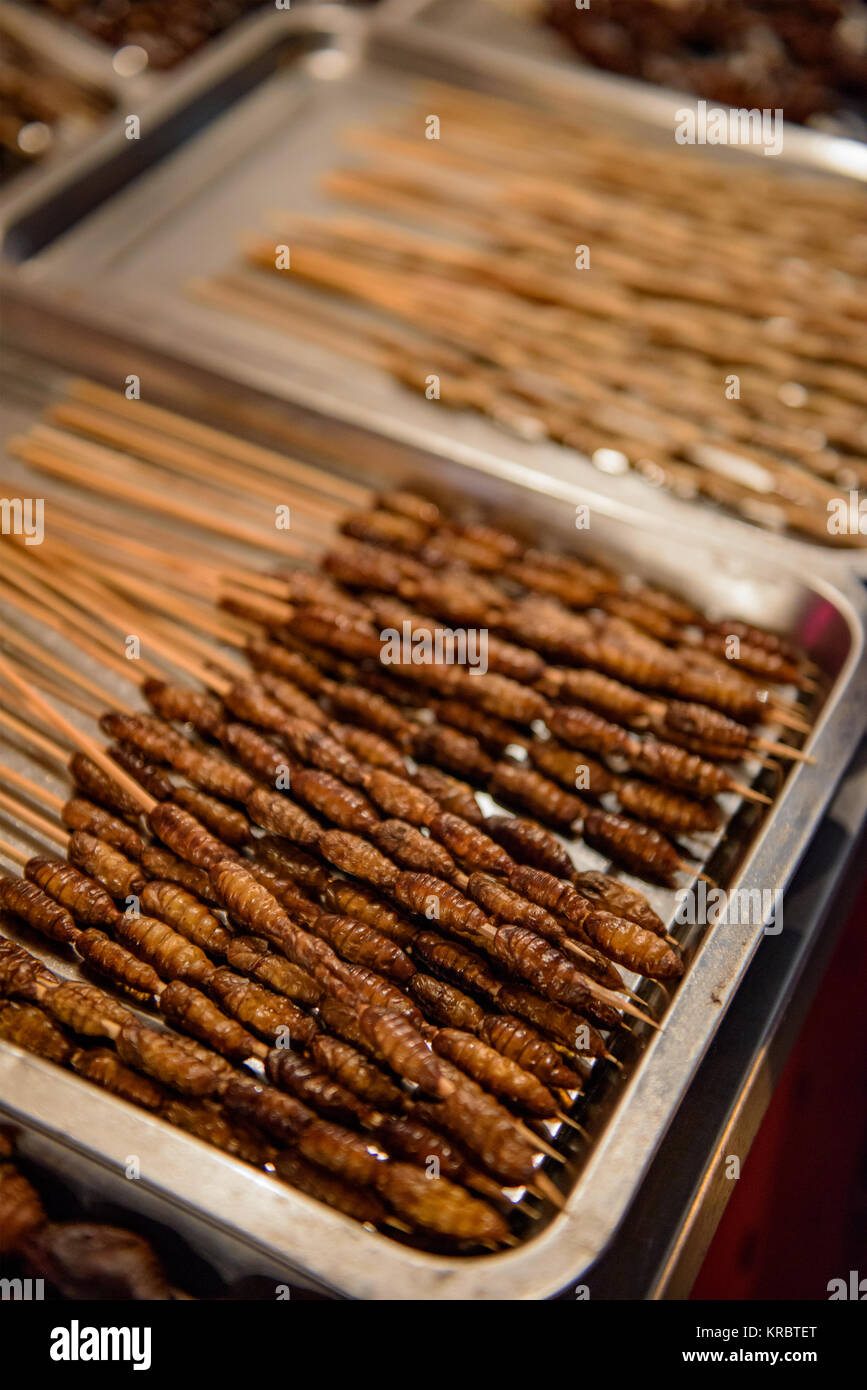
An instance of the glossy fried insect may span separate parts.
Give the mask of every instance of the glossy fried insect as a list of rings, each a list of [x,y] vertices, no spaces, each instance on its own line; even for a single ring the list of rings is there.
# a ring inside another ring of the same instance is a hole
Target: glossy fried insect
[[[618,789],[619,779],[603,764],[588,754],[569,749],[553,739],[535,739],[529,746],[529,757],[536,768],[547,777],[572,791],[580,790],[583,795],[596,800]]]
[[[676,874],[683,866],[683,862],[663,835],[651,827],[630,819],[597,809],[588,810],[584,820],[583,835],[588,843],[644,877],[654,878],[672,886],[676,880]]]
[[[712,653],[751,673],[773,682],[801,685],[804,675],[800,666],[778,650],[770,650],[765,643],[754,643],[748,639],[739,639],[736,656],[730,654],[729,634],[709,632],[702,639],[703,646]]]
[[[362,1001],[375,1007],[398,1014],[410,1021],[416,1027],[420,1026],[423,1020],[419,1011],[408,996],[395,985],[375,972],[362,965],[353,963],[343,966],[343,977],[355,992],[354,1004]]]
[[[207,828],[226,844],[233,848],[241,848],[251,843],[253,837],[250,824],[246,816],[236,808],[197,789],[182,787],[176,787],[172,796],[174,803],[194,816]]]
[[[466,888],[467,894],[495,920],[527,926],[539,935],[557,943],[566,936],[565,931],[553,915],[537,903],[528,900],[512,890],[500,880],[479,872],[474,872],[469,878]]]
[[[573,864],[565,848],[553,833],[534,821],[521,817],[502,814],[496,814],[486,818],[484,823],[486,831],[511,854],[516,861],[536,868],[556,877],[569,879],[573,871]]]
[[[225,708],[217,697],[208,692],[155,679],[149,678],[144,681],[142,689],[146,699],[156,713],[168,723],[179,722],[189,723],[199,731],[213,733],[222,725],[226,716]]]
[[[737,788],[737,784],[731,776],[722,769],[672,744],[661,742],[651,738],[631,737],[625,751],[631,766],[637,771],[660,782],[706,797]]]
[[[306,972],[282,956],[270,950],[264,938],[248,936],[230,938],[225,954],[227,962],[233,969],[257,979],[274,991],[299,1003],[314,1004],[322,997],[322,987]]]
[[[144,848],[141,861],[143,869],[151,878],[163,880],[178,884],[204,903],[216,905],[216,901],[207,871],[187,863],[160,845],[151,845]]]
[[[137,913],[124,913],[117,918],[116,931],[123,941],[129,944],[165,978],[183,980],[196,985],[207,985],[216,968],[211,960],[202,950],[161,920]]]
[[[553,711],[548,721],[551,732],[571,746],[606,755],[617,753],[626,753],[629,747],[629,737],[619,725],[613,724],[590,711],[576,706],[558,706]]]
[[[393,886],[394,896],[401,905],[465,937],[474,943],[489,940],[491,933],[491,924],[483,912],[452,885],[434,876],[424,873],[403,871],[397,876]]]
[[[311,807],[340,828],[359,834],[367,833],[377,826],[379,818],[365,795],[329,774],[318,769],[301,769],[292,776],[292,791]]]
[[[496,1001],[501,983],[492,972],[488,963],[485,959],[462,944],[429,931],[418,931],[413,946],[414,956],[435,971],[492,1001]]]
[[[116,983],[145,996],[158,995],[162,989],[160,977],[150,964],[95,928],[89,928],[79,934],[75,944],[76,951],[91,968]]]
[[[503,985],[500,996],[500,1003],[503,1008],[534,1025],[550,1038],[580,1056],[604,1056],[606,1049],[602,1036],[588,1020],[564,1005],[542,998],[524,986],[508,983]]]
[[[506,851],[479,828],[449,812],[443,810],[431,820],[429,827],[431,836],[440,842],[459,860],[475,869],[508,875],[515,863]]]
[[[336,867],[375,886],[389,890],[394,884],[399,872],[397,866],[367,841],[343,831],[326,831],[319,838],[318,848],[323,857]]]
[[[515,925],[504,925],[497,928],[495,939],[491,944],[492,954],[535,987],[546,999],[562,1004],[586,1014],[604,1026],[615,1026],[619,1019],[617,1011],[602,1000],[589,979],[556,948],[528,928]]]
[[[418,1167],[403,1163],[389,1162],[379,1177],[379,1188],[395,1211],[421,1229],[460,1241],[500,1243],[508,1234],[508,1228],[502,1217],[489,1205],[443,1177],[430,1177]]]
[[[170,776],[159,766],[130,744],[120,742],[110,745],[106,750],[111,759],[127,772],[151,795],[158,800],[170,800],[173,790],[173,784]]]
[[[381,644],[379,635],[370,622],[343,608],[319,603],[298,608],[293,621],[293,630],[303,639],[337,652],[354,660],[379,659]]]
[[[171,765],[175,757],[182,756],[186,745],[186,740],[164,720],[154,715],[138,712],[128,714],[117,711],[107,711],[100,719],[100,728],[109,737],[131,745],[150,758],[162,763]]]
[[[259,730],[245,723],[231,722],[223,725],[220,731],[220,738],[224,746],[234,754],[245,769],[257,778],[273,786],[277,785],[280,777],[286,778],[290,771],[289,755],[271,739]]]
[[[315,1118],[314,1112],[296,1098],[270,1085],[262,1084],[245,1075],[237,1074],[221,1088],[221,1101],[230,1113],[257,1126],[280,1144],[292,1144],[296,1138]]]
[[[141,813],[141,807],[138,801],[117,782],[109,776],[85,754],[76,751],[69,760],[69,769],[75,785],[90,799],[112,812],[137,823]]]
[[[303,719],[291,719],[287,727],[281,731],[291,751],[300,759],[354,787],[364,786],[365,767],[352,755],[346,747],[328,733]]]
[[[420,873],[432,874],[445,879],[456,878],[459,872],[452,857],[443,846],[423,834],[413,826],[404,821],[390,819],[378,823],[370,835],[381,851],[402,866]]]
[[[567,828],[582,815],[584,803],[577,797],[568,793],[559,786],[530,767],[503,760],[496,765],[489,784],[491,793],[504,801],[516,803],[542,819]]]
[[[266,1072],[270,1080],[321,1114],[343,1123],[356,1123],[364,1110],[355,1095],[288,1047],[273,1047],[266,1059]]]
[[[415,782],[436,801],[442,809],[448,811],[475,825],[482,825],[485,819],[471,787],[466,783],[437,768],[421,764],[415,774]]]
[[[135,1017],[128,1008],[96,986],[69,980],[56,981],[55,977],[53,987],[46,989],[40,997],[46,1008],[57,1020],[71,1028],[74,1032],[89,1036],[116,1038],[117,1031],[129,1023],[135,1022]]]
[[[290,1037],[305,1042],[309,1041],[317,1030],[316,1022],[287,998],[261,985],[234,973],[229,967],[220,967],[211,977],[208,986],[211,993],[233,1017],[270,1042],[275,1043]]]
[[[551,914],[569,921],[580,927],[587,913],[593,908],[569,883],[539,869],[525,865],[518,865],[512,872],[509,880],[510,886],[514,891],[544,908]]]
[[[531,1074],[472,1034],[455,1028],[439,1028],[432,1039],[434,1050],[451,1061],[489,1091],[512,1104],[525,1113],[541,1118],[557,1115],[558,1102],[548,1089]]]
[[[574,669],[548,668],[540,683],[544,692],[564,703],[588,708],[610,720],[637,728],[647,727],[659,703],[646,694],[592,669]]]
[[[410,554],[417,552],[427,539],[428,528],[412,518],[383,510],[373,510],[352,513],[342,521],[340,529],[344,534],[367,544],[380,545],[388,549],[398,549]]]
[[[225,1113],[222,1106],[210,1099],[194,1100],[169,1097],[161,1110],[161,1116],[177,1127],[220,1149],[259,1167],[276,1157],[276,1149],[242,1121],[230,1120]]]
[[[411,979],[415,972],[415,967],[399,946],[368,924],[348,916],[337,914],[320,914],[311,927],[315,933],[330,944],[337,953],[349,961],[365,966],[399,982],[405,982]]]
[[[313,1061],[355,1096],[381,1111],[387,1111],[399,1109],[405,1094],[376,1066],[365,1058],[355,1047],[338,1037],[333,1037],[320,1032],[311,1041],[308,1051]]]
[[[661,919],[641,893],[614,877],[593,871],[575,872],[572,881],[580,894],[609,912],[632,921],[658,935],[665,935],[665,926]]]
[[[636,924],[603,911],[590,914],[585,920],[584,928],[592,940],[620,965],[653,979],[679,978],[683,973],[684,967],[679,955],[659,936],[640,927]]]
[[[474,1175],[463,1155],[442,1135],[416,1117],[416,1106],[411,1115],[376,1115],[369,1124],[372,1131],[390,1153],[429,1171],[434,1160],[441,1175],[451,1181],[468,1185],[473,1181]]]
[[[245,654],[256,671],[270,671],[292,681],[308,694],[318,696],[327,685],[327,680],[313,663],[296,651],[291,651],[281,643],[252,637],[245,648]]]
[[[444,1026],[473,1031],[479,1030],[484,1017],[484,1012],[477,1002],[451,985],[434,977],[417,972],[413,977],[409,985],[410,992],[422,1007],[426,1017]]]
[[[41,934],[64,944],[72,943],[79,933],[79,928],[69,912],[33,882],[3,876],[0,880],[0,910],[12,913],[20,917]]]
[[[412,752],[417,759],[437,764],[457,776],[479,782],[487,782],[493,772],[494,764],[477,740],[446,725],[438,724],[418,725],[412,732]]]
[[[153,881],[146,884],[140,896],[140,904],[145,913],[169,925],[197,947],[214,954],[225,956],[233,940],[232,936],[218,921],[214,915],[196,896],[177,884],[169,881]]]
[[[218,1072],[185,1050],[168,1034],[139,1024],[132,1020],[120,1028],[114,1040],[118,1056],[136,1070],[141,1070],[166,1086],[182,1094],[201,1097],[215,1094],[222,1088]]]
[[[123,820],[84,798],[74,797],[63,804],[60,813],[61,822],[70,830],[83,830],[117,848],[129,858],[140,859],[144,843],[139,833]]]
[[[567,1066],[550,1042],[525,1021],[512,1015],[486,1014],[480,1029],[480,1035],[495,1050],[516,1063],[547,1086],[571,1090],[581,1089],[582,1079],[579,1074]]]
[[[441,1097],[449,1095],[454,1088],[452,1083],[446,1080],[441,1067],[422,1036],[408,1020],[383,1009],[369,1005],[359,1009],[358,1022],[360,1028],[397,1074],[417,1085],[428,1094]]]
[[[167,1092],[158,1083],[124,1065],[115,1052],[107,1048],[98,1046],[85,1049],[77,1049],[71,1059],[71,1065],[78,1074],[114,1095],[148,1110],[157,1111],[163,1106],[167,1098]]]
[[[529,590],[549,595],[557,599],[569,608],[583,609],[589,607],[597,597],[596,587],[578,575],[556,570],[543,565],[534,564],[526,560],[514,561],[504,568],[503,574],[509,579]]]
[[[206,996],[182,981],[172,980],[161,995],[160,1004],[161,1011],[181,1028],[232,1060],[240,1061],[252,1056],[260,1055],[262,1046],[234,1019],[226,1017]]]
[[[275,1161],[276,1174],[300,1191],[364,1224],[379,1226],[385,1221],[387,1214],[386,1208],[374,1193],[357,1187],[339,1176],[325,1171],[296,1152],[288,1151],[279,1154]]]
[[[400,709],[385,695],[347,681],[342,680],[333,684],[328,693],[328,701],[331,708],[344,718],[394,742],[400,748],[406,748],[412,727]]]
[[[416,931],[395,909],[362,884],[357,884],[335,877],[327,884],[322,893],[323,904],[330,909],[365,922],[374,927],[390,940],[405,949],[415,941]]]
[[[236,851],[212,834],[193,816],[181,807],[171,803],[159,803],[148,812],[148,822],[154,832],[170,850],[196,867],[207,869],[216,862],[237,857]]]
[[[260,682],[263,690],[270,696],[288,713],[320,727],[327,725],[327,717],[314,700],[290,680],[271,672],[263,672],[260,676]]]
[[[67,851],[70,862],[84,874],[99,881],[113,897],[120,899],[139,894],[146,881],[140,867],[111,846],[82,831],[75,831],[70,837]]]
[[[48,992],[54,992],[58,985],[57,977],[32,954],[4,936],[0,936],[0,994],[35,1001],[39,1000]]]
[[[65,1032],[37,1004],[8,1000],[0,1000],[0,1038],[63,1066],[70,1061],[76,1050]]]
[[[714,831],[721,823],[721,812],[713,800],[697,800],[679,793],[673,789],[660,787],[652,783],[631,779],[621,782],[618,788],[618,800],[623,810],[657,828],[675,835]]]
[[[407,777],[406,766],[399,747],[395,743],[370,729],[357,727],[351,724],[331,722],[330,727],[331,733],[350,750],[356,759],[370,767],[384,770],[398,776]]]
[[[532,1144],[518,1128],[509,1112],[472,1080],[443,1058],[439,1062],[454,1087],[449,1094],[427,1113],[436,1114],[441,1127],[454,1136],[471,1152],[479,1157],[487,1171],[506,1184],[531,1184],[535,1175],[535,1151]]]
[[[364,785],[369,796],[387,815],[398,818],[418,827],[427,826],[440,811],[439,803],[419,786],[408,780],[407,774],[400,776],[378,769],[366,774]]]
[[[258,858],[264,858],[269,864],[273,864],[280,873],[284,874],[308,891],[322,891],[330,881],[331,875],[317,860],[297,847],[271,837],[264,837],[257,842]]]
[[[247,798],[245,805],[253,823],[303,847],[317,847],[322,834],[321,825],[284,793],[258,788]]]

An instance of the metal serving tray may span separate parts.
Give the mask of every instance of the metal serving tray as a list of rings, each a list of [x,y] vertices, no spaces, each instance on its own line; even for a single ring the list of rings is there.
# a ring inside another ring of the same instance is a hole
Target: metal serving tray
[[[551,443],[528,443],[474,412],[450,411],[411,393],[374,368],[188,298],[189,282],[234,265],[241,235],[260,228],[264,215],[275,206],[320,213],[327,206],[317,188],[319,175],[339,157],[339,132],[405,102],[419,76],[605,115],[624,135],[668,141],[678,97],[627,80],[594,73],[572,63],[524,58],[463,35],[443,35],[431,26],[389,23],[388,6],[379,20],[327,5],[263,15],[189,65],[173,87],[150,105],[141,142],[128,142],[117,132],[70,164],[62,176],[0,213],[4,266],[0,267],[9,334],[21,344],[92,371],[110,348],[120,350],[126,373],[149,351],[222,376],[224,398],[240,385],[256,387],[277,403],[313,401],[332,419],[375,429],[385,437],[417,445],[431,441],[463,458],[502,458],[599,492],[607,492],[662,519],[695,526],[731,544],[760,540],[763,550],[832,575],[867,572],[867,551],[841,550],[761,531],[715,507],[675,498],[633,474],[605,477],[582,455]],[[804,170],[867,180],[867,146],[792,127],[777,166],[784,177]],[[749,150],[715,149],[712,156],[732,161],[751,157]]]
[[[570,1163],[557,1177],[567,1195],[565,1210],[551,1214],[511,1252],[483,1256],[435,1255],[404,1246],[364,1228],[41,1060],[0,1043],[0,1112],[24,1127],[24,1151],[75,1173],[82,1183],[177,1229],[209,1259],[234,1275],[253,1272],[350,1297],[366,1299],[541,1299],[580,1279],[610,1241],[661,1141],[765,930],[761,919],[745,927],[719,923],[705,931],[677,928],[689,966],[657,1033],[624,1047],[625,1072],[595,1083],[582,1115],[593,1139],[588,1154],[576,1135],[562,1144]],[[800,641],[825,675],[827,688],[809,745],[817,763],[796,765],[764,819],[738,820],[711,867],[723,887],[746,890],[785,889],[863,732],[867,677],[864,655],[864,597],[853,580],[840,587],[728,544],[647,517],[609,499],[592,498],[588,545],[611,560],[686,595],[716,616],[733,615],[777,628]],[[340,452],[338,470],[374,485],[404,485],[430,491],[454,510],[473,507],[514,523],[539,544],[570,547],[575,540],[574,508],[589,495],[574,483],[494,459],[463,460],[445,451],[389,447],[377,436],[356,434],[350,452],[338,427],[312,412],[296,412],[289,421],[294,435],[306,432],[323,452]],[[202,407],[217,388],[217,378],[177,377],[177,364],[153,360],[147,378],[160,398],[171,399],[163,380],[173,377],[176,396]],[[675,894],[658,888],[649,895],[668,922],[674,916]],[[11,464],[3,463],[6,480],[28,486],[36,480]],[[133,1154],[140,1158],[142,1177],[133,1183],[122,1176],[126,1161]],[[24,383],[36,383],[40,368],[24,362],[19,373]],[[56,965],[60,958],[31,940],[27,943]],[[258,415],[258,399],[245,393],[244,408]],[[578,862],[593,863],[592,852],[578,845]],[[18,429],[25,421],[20,413],[8,423]]]

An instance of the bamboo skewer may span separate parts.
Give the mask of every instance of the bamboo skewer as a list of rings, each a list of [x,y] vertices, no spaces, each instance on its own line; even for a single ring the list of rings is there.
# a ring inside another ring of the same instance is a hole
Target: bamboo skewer
[[[17,819],[50,841],[54,841],[65,849],[69,839],[68,834],[60,829],[58,825],[32,810],[24,804],[0,790],[0,810]]]
[[[29,778],[9,767],[5,767],[0,770],[0,780],[7,783],[24,792],[31,800],[35,800],[47,806],[54,814],[59,816],[64,804],[63,799],[48,789],[34,782]]]
[[[69,751],[56,742],[12,714],[0,705],[0,726],[17,735],[51,760],[65,767],[69,757]],[[0,689],[0,699],[3,693]]]

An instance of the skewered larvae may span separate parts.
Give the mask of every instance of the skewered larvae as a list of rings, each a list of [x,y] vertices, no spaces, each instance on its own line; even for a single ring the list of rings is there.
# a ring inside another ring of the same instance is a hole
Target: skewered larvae
[[[529,767],[503,760],[497,764],[490,782],[490,791],[504,801],[517,804],[542,819],[567,829],[583,815],[584,803],[576,796],[569,794],[558,785]]]
[[[548,725],[553,734],[570,745],[587,751],[604,755],[626,753],[630,746],[630,737],[619,725],[613,724],[590,711],[576,706],[557,706],[550,715]]]
[[[266,1085],[242,1074],[237,1074],[221,1088],[221,1101],[231,1114],[256,1126],[281,1145],[293,1144],[298,1135],[315,1119],[314,1112],[296,1098],[270,1085]]]
[[[672,744],[660,742],[650,738],[640,739],[634,737],[629,740],[626,753],[631,766],[637,771],[656,780],[698,795],[707,797],[731,789],[734,785],[733,778],[722,769]]]
[[[603,949],[613,960],[629,969],[654,979],[679,978],[683,973],[683,964],[677,953],[660,937],[625,919],[602,911],[589,914],[584,923],[584,928],[591,940]]]
[[[75,1048],[63,1030],[38,1006],[31,1003],[0,999],[0,1037],[29,1051],[62,1065],[72,1058]],[[2,1239],[2,1224],[0,1224],[0,1239]]]
[[[489,1205],[443,1177],[431,1177],[416,1166],[390,1161],[380,1179],[380,1188],[395,1211],[426,1231],[464,1241],[500,1243],[508,1234],[508,1228],[502,1217]]]
[[[161,1011],[184,1031],[188,1032],[228,1058],[238,1061],[261,1054],[261,1045],[237,1021],[224,1015],[207,997],[191,986],[179,980],[172,980],[162,993],[160,1003]]]
[[[355,996],[352,1002],[357,1005],[361,1001],[405,1018],[415,1027],[420,1027],[423,1021],[421,1014],[410,998],[394,984],[362,965],[353,963],[344,965],[341,961],[342,971],[341,977],[353,991]]]
[[[404,871],[397,875],[393,885],[394,896],[401,905],[461,935],[465,935],[474,943],[488,940],[492,931],[489,921],[480,909],[453,886],[428,873]]]
[[[271,1081],[320,1113],[342,1123],[354,1124],[358,1119],[363,1107],[351,1092],[288,1047],[275,1047],[270,1051],[266,1060],[266,1073]],[[305,1148],[305,1154],[311,1158],[315,1156]]]
[[[583,821],[583,834],[587,843],[646,878],[658,879],[672,887],[676,881],[676,875],[683,866],[682,861],[669,842],[659,831],[640,822],[596,808],[588,808]]]
[[[109,745],[106,751],[111,759],[126,772],[157,800],[167,800],[171,798],[174,785],[169,775],[160,767],[131,745],[120,742]]]
[[[74,797],[64,803],[60,813],[61,822],[70,830],[82,830],[106,842],[119,850],[129,858],[139,860],[143,847],[142,837],[129,824],[99,806],[81,797]]]
[[[658,935],[665,935],[665,924],[640,892],[612,876],[592,871],[573,873],[572,880],[577,891],[595,904],[614,914],[635,922],[640,926]]]
[[[486,783],[493,773],[494,763],[477,740],[443,724],[418,725],[412,733],[412,752],[418,760],[439,765],[452,774],[476,782]]]
[[[385,770],[399,776],[407,776],[406,767],[400,750],[397,745],[374,731],[349,724],[331,722],[330,728],[335,737],[348,748],[353,755],[362,763],[374,768]]]
[[[395,1110],[400,1107],[404,1098],[403,1092],[379,1069],[350,1044],[341,1039],[320,1032],[315,1035],[309,1046],[309,1052],[313,1061],[341,1085],[365,1102],[383,1111]]]
[[[297,1190],[364,1224],[379,1226],[385,1221],[387,1214],[385,1206],[374,1193],[361,1189],[335,1174],[327,1172],[305,1159],[297,1152],[288,1151],[279,1154],[275,1160],[276,1173]]]
[[[484,1040],[499,1053],[515,1062],[522,1070],[533,1075],[546,1086],[570,1090],[581,1088],[582,1078],[564,1063],[560,1055],[544,1037],[522,1019],[506,1014],[487,1014],[481,1026],[480,1033]]]
[[[217,697],[207,692],[149,677],[144,682],[142,688],[145,698],[155,713],[168,723],[180,722],[189,723],[200,732],[213,733],[223,725],[226,714],[223,704]]]
[[[508,874],[513,866],[513,861],[506,851],[480,829],[448,811],[442,811],[433,818],[429,825],[430,834],[448,849],[453,856],[476,869],[493,873]]]
[[[71,1059],[71,1065],[77,1073],[110,1093],[141,1107],[153,1111],[159,1111],[166,1102],[167,1094],[164,1088],[148,1077],[142,1075],[123,1064],[115,1053],[107,1048],[98,1046],[85,1049],[77,1049]]]
[[[57,977],[49,976],[51,987],[39,996],[44,1006],[57,1021],[71,1028],[73,1032],[89,1036],[113,1038],[118,1029],[135,1022],[135,1017],[130,1010],[100,988],[84,983],[67,980],[57,981]]]
[[[242,1121],[230,1120],[218,1103],[210,1099],[195,1100],[170,1097],[162,1107],[161,1115],[173,1125],[220,1149],[260,1168],[276,1156],[276,1149]]]
[[[117,918],[115,929],[121,939],[135,949],[163,977],[180,979],[195,985],[207,985],[216,968],[207,955],[198,947],[161,920],[138,913],[124,913]]]
[[[442,1025],[475,1032],[480,1028],[484,1018],[484,1012],[477,1002],[451,985],[432,976],[416,972],[409,985],[410,992],[421,1006],[425,1016]]]
[[[406,774],[399,776],[378,769],[367,773],[364,785],[368,795],[382,811],[388,815],[407,822],[417,827],[425,827],[440,813],[439,803],[421,787],[408,780]]]
[[[487,999],[495,1001],[500,990],[500,982],[492,972],[486,960],[459,942],[428,931],[418,931],[413,944],[413,955],[436,972],[446,976]]]
[[[115,1038],[115,1046],[120,1059],[136,1070],[140,1070],[174,1091],[195,1097],[201,1097],[216,1094],[222,1086],[217,1072],[182,1048],[169,1034],[139,1025],[135,1020],[122,1025]]]
[[[330,944],[336,952],[351,962],[366,966],[400,982],[407,982],[415,973],[415,967],[402,949],[391,940],[366,923],[341,914],[320,914],[312,924],[312,931]]]
[[[446,879],[454,879],[458,873],[457,866],[451,856],[440,844],[426,836],[413,826],[403,821],[391,819],[377,823],[372,835],[378,848],[400,865],[417,872],[431,874]]]
[[[76,951],[91,968],[116,983],[144,996],[153,996],[161,992],[162,984],[159,976],[152,966],[95,928],[89,928],[78,935],[75,944]]]
[[[196,867],[208,869],[217,861],[235,858],[237,853],[210,832],[191,815],[179,806],[168,803],[159,803],[148,812],[148,821],[153,831],[172,852]]]
[[[466,783],[437,768],[420,764],[415,774],[415,782],[438,803],[441,809],[448,811],[475,825],[483,825],[485,818],[476,800],[472,788]]]
[[[315,1021],[288,999],[250,980],[236,974],[227,966],[215,970],[208,983],[209,991],[231,1015],[270,1042],[291,1038],[309,1041],[317,1030]]]
[[[144,912],[172,927],[194,945],[205,951],[223,955],[227,953],[233,940],[231,934],[220,924],[215,916],[195,895],[176,883],[156,880],[146,883],[140,895],[140,905]]]
[[[522,985],[507,983],[501,989],[499,1001],[502,1007],[524,1019],[559,1044],[578,1056],[600,1057],[606,1054],[605,1042],[602,1036],[587,1019],[566,1006],[540,997],[531,990]]]
[[[537,770],[563,787],[573,791],[578,790],[595,801],[607,794],[619,790],[619,779],[603,764],[588,754],[571,750],[551,739],[532,741],[528,750],[531,761]]]
[[[324,728],[328,722],[326,716],[317,704],[294,683],[279,675],[269,672],[265,672],[260,675],[261,688],[269,695],[289,714],[303,719],[308,722]]]
[[[511,855],[516,861],[536,868],[556,877],[569,879],[573,872],[573,864],[565,848],[552,832],[535,822],[522,817],[502,814],[497,814],[485,818],[485,828]]]
[[[75,752],[69,760],[69,770],[75,785],[79,789],[91,800],[102,806],[110,812],[129,820],[134,824],[138,824],[141,809],[139,803],[117,782],[112,779],[95,763],[86,755],[80,752]]]
[[[179,787],[174,790],[172,798],[173,802],[194,816],[208,829],[231,848],[241,848],[251,843],[252,837],[250,822],[237,808],[194,788]]]
[[[317,1003],[322,995],[322,987],[307,973],[282,956],[272,952],[264,938],[249,936],[231,938],[225,953],[227,963],[234,969],[259,980],[273,990],[296,1002],[311,1005]]]
[[[322,890],[322,904],[330,909],[367,923],[405,950],[416,938],[415,929],[389,904],[363,885],[335,877]]]
[[[281,775],[285,778],[289,770],[289,755],[275,742],[260,731],[244,723],[230,722],[221,726],[220,737],[222,744],[233,753],[244,768],[256,778],[273,786],[277,785],[278,779]]]
[[[212,905],[217,904],[207,871],[187,863],[160,845],[151,845],[144,848],[142,855],[142,867],[152,879],[164,880],[178,885],[203,902]]]
[[[587,1014],[596,1021],[606,1026],[615,1026],[619,1019],[616,1010],[599,999],[585,976],[555,947],[527,928],[513,925],[506,925],[497,928],[492,947],[495,957],[537,988],[544,997]],[[659,945],[659,938],[652,939]]]
[[[363,1035],[368,1038],[397,1074],[419,1086],[421,1090],[435,1096],[448,1096],[454,1088],[447,1080],[436,1058],[420,1033],[407,1019],[383,1009],[368,1005],[359,1010],[358,1023]]]
[[[672,834],[687,834],[695,832],[711,832],[721,825],[721,813],[716,803],[709,799],[700,800],[680,794],[676,791],[636,779],[620,782],[617,793],[619,802],[623,810],[655,827]]]
[[[438,1124],[470,1151],[479,1157],[487,1171],[506,1184],[521,1184],[532,1183],[535,1173],[536,1152],[532,1144],[517,1127],[509,1112],[472,1080],[443,1058],[439,1063],[452,1084],[452,1091],[428,1112],[437,1116]]]
[[[325,888],[331,877],[327,870],[309,854],[293,845],[270,836],[266,836],[257,842],[257,859],[262,859],[275,866],[279,872],[286,875],[306,891],[318,892]]]
[[[321,826],[305,811],[286,795],[257,787],[247,799],[245,806],[254,823],[299,846],[311,848],[318,845],[322,832]]]
[[[539,683],[545,693],[565,704],[582,706],[616,723],[623,723],[636,728],[647,727],[654,711],[659,709],[659,704],[646,694],[593,669],[581,669],[548,667]]]
[[[68,911],[34,883],[2,876],[0,880],[0,909],[19,916],[41,934],[65,944],[73,942],[79,933],[79,929]]]
[[[558,1107],[555,1097],[532,1075],[472,1034],[453,1028],[442,1028],[437,1030],[432,1040],[435,1051],[447,1058],[492,1093],[511,1103],[524,1112],[539,1118],[557,1115]]]
[[[99,881],[113,898],[120,899],[139,895],[146,881],[140,867],[108,844],[82,831],[76,831],[70,836],[67,852],[71,863],[85,875]]]
[[[322,834],[318,843],[318,850],[328,862],[347,873],[386,890],[391,890],[399,874],[398,866],[367,841],[343,831],[327,831]]]
[[[301,769],[292,776],[292,792],[341,829],[360,834],[368,833],[376,827],[379,819],[366,796],[329,774],[317,769]]]

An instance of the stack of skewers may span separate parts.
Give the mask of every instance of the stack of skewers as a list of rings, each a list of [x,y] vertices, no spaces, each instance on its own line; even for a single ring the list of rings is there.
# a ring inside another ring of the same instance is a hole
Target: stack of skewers
[[[772,799],[743,781],[744,759],[788,762],[808,755],[758,729],[807,733],[806,706],[780,694],[781,685],[812,701],[818,673],[783,639],[739,621],[712,621],[682,600],[587,558],[535,550],[507,531],[450,520],[430,501],[401,491],[378,495],[195,422],[78,382],[11,451],[61,484],[112,498],[87,507],[45,487],[46,541],[36,548],[4,538],[2,600],[20,622],[60,633],[97,672],[92,678],[10,624],[0,643],[0,733],[70,773],[73,794],[62,797],[20,771],[3,772],[0,810],[51,848],[34,856],[4,838],[0,852],[12,871],[0,881],[0,906],[115,991],[49,969],[20,939],[0,939],[0,1034],[364,1222],[430,1248],[499,1249],[562,1200],[565,1146],[584,1142],[576,1116],[591,1073],[617,1062],[621,1038],[650,1036],[685,962],[635,878],[575,867],[568,845],[579,838],[645,880],[690,884],[701,874],[678,842],[715,832],[732,803]],[[453,663],[382,662],[384,629],[406,625],[414,640],[450,624],[486,633],[489,671],[472,674]],[[273,574],[227,557],[224,542],[283,555]],[[182,520],[188,535],[181,554],[167,545],[156,519]],[[274,531],[274,507],[290,502],[292,530]],[[71,710],[98,726],[107,743],[68,717]],[[129,702],[111,693],[118,676],[134,689]]]

